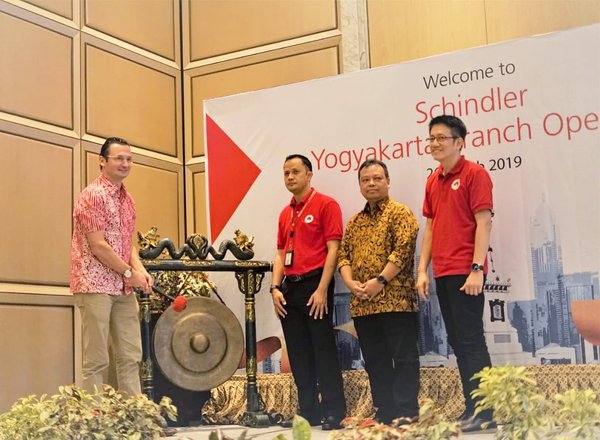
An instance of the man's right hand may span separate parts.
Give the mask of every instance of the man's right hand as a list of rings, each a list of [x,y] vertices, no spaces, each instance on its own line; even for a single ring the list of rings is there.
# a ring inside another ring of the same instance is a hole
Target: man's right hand
[[[423,300],[427,300],[429,296],[429,287],[430,283],[429,276],[426,271],[418,271],[418,277],[416,283],[416,287],[419,295]]]
[[[274,288],[271,293],[275,312],[278,317],[283,318],[288,314],[285,308],[286,302],[283,294],[278,288]]]
[[[136,269],[132,269],[132,275],[129,281],[132,287],[139,289],[147,293],[150,293],[152,289],[152,285],[148,281],[144,273]]]

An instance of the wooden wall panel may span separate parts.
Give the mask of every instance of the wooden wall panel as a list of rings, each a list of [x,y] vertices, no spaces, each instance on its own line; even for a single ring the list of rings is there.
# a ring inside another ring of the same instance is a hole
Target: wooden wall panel
[[[482,45],[486,43],[484,0],[367,0],[371,67],[377,67],[461,49]]]
[[[47,11],[58,15],[71,20],[73,19],[73,0],[22,0],[27,3],[31,4]]]
[[[333,75],[339,73],[339,56],[337,46],[264,62],[197,76],[191,71],[191,117],[187,132],[191,131],[193,140],[192,153],[194,157],[204,155],[202,103],[203,99],[211,98],[298,82]]]
[[[376,67],[502,41],[530,36],[541,33],[563,30],[588,24],[600,22],[600,0],[367,0],[371,67]]]
[[[73,42],[72,37],[10,15],[0,12],[0,93],[0,111],[69,129],[74,129],[73,104],[73,76],[72,72]]]
[[[193,218],[193,230],[187,232],[188,234],[197,233],[208,237],[207,212],[206,214],[207,191],[205,179],[206,176],[204,171],[201,172],[193,173],[193,189],[192,194]]]
[[[162,238],[171,238],[176,246],[183,243],[184,238],[180,233],[183,229],[183,211],[181,202],[183,198],[180,189],[183,185],[180,178],[180,173],[175,171],[162,169],[142,163],[134,163],[133,167],[124,184],[135,200],[137,212],[136,231],[147,232],[151,226],[156,226]],[[87,151],[85,156],[86,168],[86,185],[99,176],[100,172],[98,162],[99,146],[96,152]],[[141,160],[139,156],[134,155],[134,161]],[[136,238],[133,243],[138,243]]]
[[[54,300],[46,295],[0,294],[0,351],[3,360],[0,364],[0,377],[2,377],[2,391],[0,395],[0,413],[7,412],[16,399],[33,394],[56,394],[59,386],[72,384],[76,381],[75,372],[75,312],[70,295]]]
[[[177,156],[179,112],[177,106],[179,89],[175,69],[172,75],[139,63],[89,44],[85,44],[85,95],[84,99],[86,103],[85,126],[86,133],[104,138],[117,135],[125,138],[133,145],[172,156]]]
[[[189,0],[184,3],[189,21],[190,61],[194,61],[278,42],[337,28],[336,5],[335,0],[304,0],[300,1],[278,0],[262,0],[258,1],[238,0]]]
[[[562,30],[594,23],[600,22],[600,0],[555,0],[551,1],[545,0],[496,0],[486,2],[486,17],[488,32],[488,42],[492,43],[544,33]]]
[[[72,201],[73,194],[72,185],[73,149],[0,132],[0,205],[2,209],[2,252],[0,252],[0,281],[39,284],[67,285],[69,276],[71,231]]]
[[[175,0],[146,0],[142,1],[104,0],[85,0],[84,7],[84,25],[134,45],[171,60],[175,61],[179,54],[179,2]]]

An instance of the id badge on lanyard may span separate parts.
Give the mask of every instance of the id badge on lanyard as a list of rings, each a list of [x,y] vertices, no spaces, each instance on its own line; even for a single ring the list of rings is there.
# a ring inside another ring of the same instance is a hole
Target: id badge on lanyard
[[[293,264],[294,250],[292,249],[288,249],[285,254],[284,265],[286,267],[291,267]]]
[[[292,209],[291,216],[291,225],[288,245],[285,253],[284,262],[284,267],[290,267],[293,265],[294,257],[294,247],[293,243],[296,226],[296,223],[300,218],[305,209],[308,205],[312,199],[316,192],[313,190],[310,196],[307,201],[297,215],[294,215],[294,211]]]

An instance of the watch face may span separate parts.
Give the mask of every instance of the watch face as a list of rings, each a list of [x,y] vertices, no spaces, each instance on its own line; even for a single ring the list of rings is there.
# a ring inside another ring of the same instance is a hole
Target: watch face
[[[482,271],[484,268],[485,267],[476,263],[473,263],[472,266],[472,270],[473,272]]]
[[[127,269],[123,274],[124,277],[127,278],[131,278],[132,274],[132,273],[131,269]]]
[[[389,282],[383,277],[385,276],[380,275],[377,277],[377,281],[382,284],[385,285]]]

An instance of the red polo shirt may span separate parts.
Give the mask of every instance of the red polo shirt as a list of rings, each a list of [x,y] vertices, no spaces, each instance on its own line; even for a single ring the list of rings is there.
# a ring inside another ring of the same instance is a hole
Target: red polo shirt
[[[462,275],[470,273],[473,259],[476,224],[474,213],[486,209],[493,210],[492,182],[488,173],[485,169],[476,163],[467,160],[462,156],[452,170],[444,176],[441,164],[427,181],[425,199],[423,205],[423,216],[432,219],[432,256],[434,277],[438,277],[450,275]],[[484,272],[487,273],[487,260],[486,258]]]
[[[339,204],[332,198],[317,192],[312,187],[308,194],[298,203],[292,198],[290,204],[281,211],[278,224],[277,248],[282,249],[286,252],[292,248],[294,252],[293,263],[291,267],[284,267],[284,275],[301,275],[324,266],[327,253],[327,241],[334,240],[341,240],[343,233],[342,213]],[[293,229],[293,238],[289,235]]]

